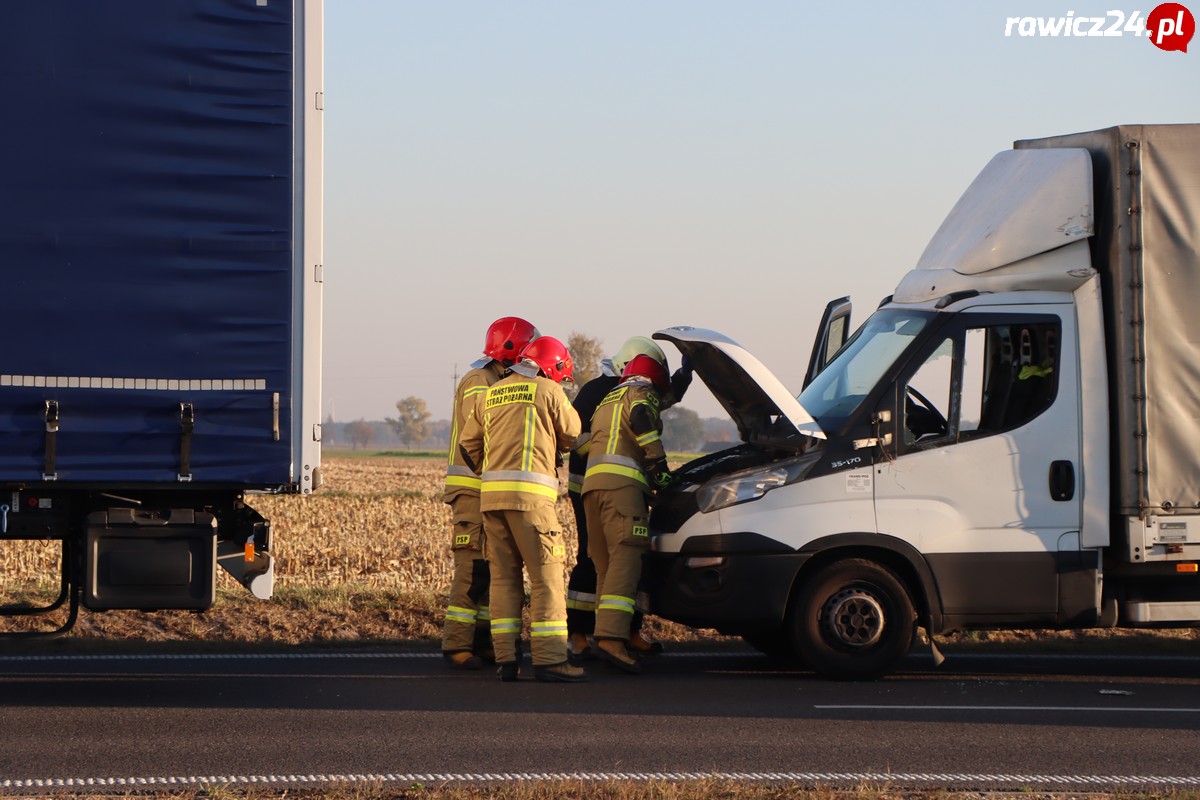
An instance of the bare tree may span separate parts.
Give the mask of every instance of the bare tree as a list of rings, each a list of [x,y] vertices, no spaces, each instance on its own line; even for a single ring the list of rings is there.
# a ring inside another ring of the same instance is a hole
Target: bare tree
[[[569,335],[567,341],[567,346],[571,354],[574,366],[574,385],[579,388],[600,374],[603,355],[602,345],[600,340],[573,330]]]
[[[704,444],[704,424],[697,413],[681,406],[674,406],[662,412],[662,420],[664,425],[663,442],[666,449],[673,452],[695,452]]]
[[[410,396],[397,401],[396,406],[399,416],[395,418],[387,417],[386,421],[392,428],[401,444],[409,449],[423,441],[429,436],[430,426],[428,421],[431,416],[423,399],[414,396]]]
[[[374,433],[371,424],[363,419],[360,419],[347,424],[346,429],[346,433],[349,437],[352,445],[352,449],[364,449],[369,446],[373,439]]]

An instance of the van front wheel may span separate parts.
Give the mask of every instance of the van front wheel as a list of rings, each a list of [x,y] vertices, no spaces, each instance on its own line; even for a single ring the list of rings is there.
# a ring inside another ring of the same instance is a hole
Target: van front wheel
[[[888,567],[862,559],[847,559],[826,566],[806,581],[796,598],[791,621],[793,641],[799,653],[823,677],[847,680],[871,680],[888,672],[908,653],[914,637],[916,617],[912,601],[902,581]]]

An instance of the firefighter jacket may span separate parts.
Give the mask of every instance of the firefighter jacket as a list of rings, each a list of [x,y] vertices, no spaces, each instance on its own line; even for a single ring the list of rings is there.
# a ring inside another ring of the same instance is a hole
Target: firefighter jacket
[[[480,479],[476,471],[467,465],[459,448],[459,438],[474,407],[477,398],[502,377],[505,368],[499,361],[491,360],[485,365],[472,369],[462,377],[456,389],[452,414],[448,459],[443,500],[449,504],[460,495],[467,494],[478,496],[480,489]]]
[[[580,416],[583,428],[581,445],[571,452],[569,462],[569,475],[568,490],[577,495],[581,493],[588,460],[587,455],[589,449],[586,442],[590,437],[592,415],[599,404],[620,382],[620,377],[612,374],[605,373],[585,383],[577,394],[573,402],[574,407]],[[681,400],[692,380],[691,368],[680,367],[671,377],[671,388],[667,396],[660,398],[661,404],[660,411],[665,410]]]
[[[636,486],[650,495],[660,477],[668,474],[666,456],[661,440],[660,399],[649,380],[635,376],[622,382],[601,401],[592,417],[591,436],[586,446],[588,458],[582,492]]]
[[[572,404],[580,417],[582,425],[582,432],[585,438],[590,434],[592,416],[599,403],[619,384],[620,378],[615,375],[602,374],[586,383],[581,387]],[[568,490],[575,494],[581,494],[587,463],[587,447],[572,450],[569,459],[569,469]]]
[[[573,447],[581,431],[580,419],[560,385],[544,377],[529,377],[513,372],[476,396],[476,403],[459,440],[469,457],[481,470],[481,510],[530,510],[554,506],[559,494],[557,467],[561,453]]]

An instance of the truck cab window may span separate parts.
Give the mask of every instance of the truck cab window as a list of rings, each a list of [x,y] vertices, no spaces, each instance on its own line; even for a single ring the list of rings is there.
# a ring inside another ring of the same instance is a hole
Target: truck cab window
[[[1052,322],[1003,325],[968,330],[967,343],[973,343],[975,353],[968,353],[964,365],[963,386],[964,408],[968,396],[978,403],[978,422],[971,426],[968,413],[964,413],[959,432],[980,435],[1018,428],[1028,422],[1050,406],[1056,394],[1059,359],[1059,324]],[[979,362],[979,368],[971,369],[971,362]]]
[[[961,348],[955,355],[954,337],[944,339],[903,385],[903,439],[906,444],[922,447],[949,443],[962,438],[974,438],[1020,427],[1034,418],[1051,405],[1056,392],[1059,355],[1057,322],[1031,322],[970,328],[963,332]]]
[[[905,442],[910,444],[937,439],[948,435],[951,404],[951,393],[953,366],[953,338],[945,338],[911,376],[904,387],[903,408],[904,423],[903,428]]]
[[[931,312],[888,309],[876,312],[853,335],[838,352],[836,357],[811,382],[797,398],[802,406],[827,430],[836,430],[853,414],[886,372],[913,343],[932,317]]]

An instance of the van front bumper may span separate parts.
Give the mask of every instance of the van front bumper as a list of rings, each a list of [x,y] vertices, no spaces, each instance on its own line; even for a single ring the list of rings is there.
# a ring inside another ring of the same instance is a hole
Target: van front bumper
[[[785,620],[795,579],[803,564],[812,556],[808,553],[738,553],[696,552],[672,553],[650,552],[644,556],[644,577],[651,613],[669,620],[695,627],[714,628],[724,633],[739,633],[776,627]]]

